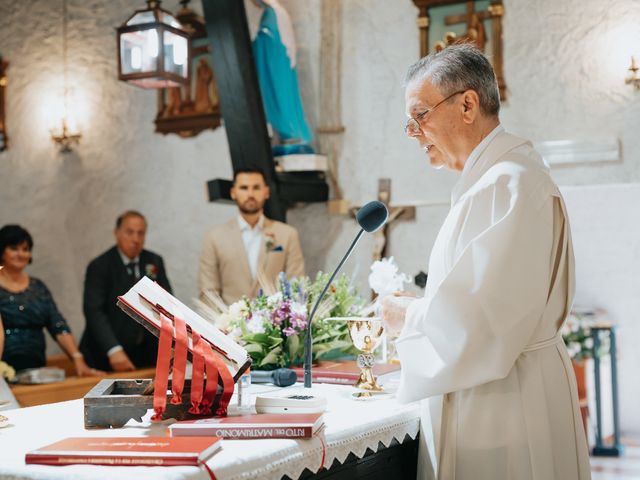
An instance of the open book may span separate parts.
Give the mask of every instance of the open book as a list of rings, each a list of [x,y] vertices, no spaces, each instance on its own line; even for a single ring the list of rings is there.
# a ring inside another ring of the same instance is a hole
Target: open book
[[[124,296],[118,297],[118,306],[132,318],[141,324],[158,337],[161,326],[160,317],[161,312],[170,319],[177,316],[185,320],[189,330],[194,330],[211,345],[214,351],[227,365],[236,381],[251,364],[251,359],[246,350],[232,339],[181,302],[159,285],[148,278],[143,276]],[[188,343],[189,352],[193,351],[193,338],[189,334]]]
[[[171,364],[173,364],[171,388],[172,392],[171,404],[181,404],[185,382],[186,362],[189,357],[192,363],[192,378],[189,386],[191,406],[188,412],[197,415],[226,415],[229,402],[234,389],[234,385],[251,364],[251,358],[245,349],[148,278],[144,277],[139,281],[124,295],[118,298],[118,306],[130,316],[159,338],[158,354],[154,384],[154,414],[152,421],[162,420],[166,406],[166,394]]]

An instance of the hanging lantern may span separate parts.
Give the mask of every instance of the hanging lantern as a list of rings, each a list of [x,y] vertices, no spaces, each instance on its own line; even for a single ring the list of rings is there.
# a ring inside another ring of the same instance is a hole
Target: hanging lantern
[[[138,10],[121,26],[117,29],[119,62],[119,79],[126,82],[145,88],[163,88],[180,86],[188,83],[190,59],[189,35],[172,14],[161,8],[159,0],[147,0],[147,9]]]

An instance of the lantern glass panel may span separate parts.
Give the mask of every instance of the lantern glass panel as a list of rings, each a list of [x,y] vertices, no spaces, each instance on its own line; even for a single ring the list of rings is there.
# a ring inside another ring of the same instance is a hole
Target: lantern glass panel
[[[180,76],[180,77],[187,78],[188,74],[188,41],[185,37],[172,33],[174,32],[164,31],[164,70],[167,72],[173,73]]]
[[[127,26],[156,22],[156,18],[155,18],[153,10],[147,10],[139,12],[126,22]]]
[[[158,66],[159,42],[158,34],[156,28],[151,28],[145,30],[123,33],[120,37],[121,66],[122,74],[126,74],[142,72],[152,72],[157,70]]]

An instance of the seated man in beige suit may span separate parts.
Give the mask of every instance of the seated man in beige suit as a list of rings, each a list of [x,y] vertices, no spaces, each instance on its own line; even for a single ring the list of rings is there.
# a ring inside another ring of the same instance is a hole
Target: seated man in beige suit
[[[304,262],[298,234],[295,228],[281,222],[266,218],[263,213],[264,204],[269,197],[269,188],[262,173],[255,169],[244,169],[235,172],[231,195],[239,209],[239,216],[210,230],[205,237],[199,265],[199,285],[200,297],[203,298],[205,291],[212,291],[220,295],[227,305],[239,300],[243,295],[253,298],[259,292],[258,272],[264,275],[267,280],[275,283],[280,272],[285,272],[288,278],[298,277],[304,275]]]

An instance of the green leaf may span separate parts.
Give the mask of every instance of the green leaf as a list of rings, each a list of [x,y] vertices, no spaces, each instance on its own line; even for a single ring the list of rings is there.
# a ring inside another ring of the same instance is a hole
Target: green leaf
[[[268,353],[259,364],[259,366],[263,366],[271,364],[275,364],[278,362],[278,358],[282,350],[281,347],[277,347]]]
[[[262,333],[255,333],[253,334],[245,335],[243,338],[246,342],[259,343],[266,345],[270,344],[269,343],[269,338],[266,334]]]
[[[259,344],[251,343],[247,343],[249,344],[244,345],[245,350],[250,353],[260,353],[263,351],[263,347]]]
[[[289,356],[294,359],[301,343],[298,335],[293,335],[287,338],[287,344]]]

